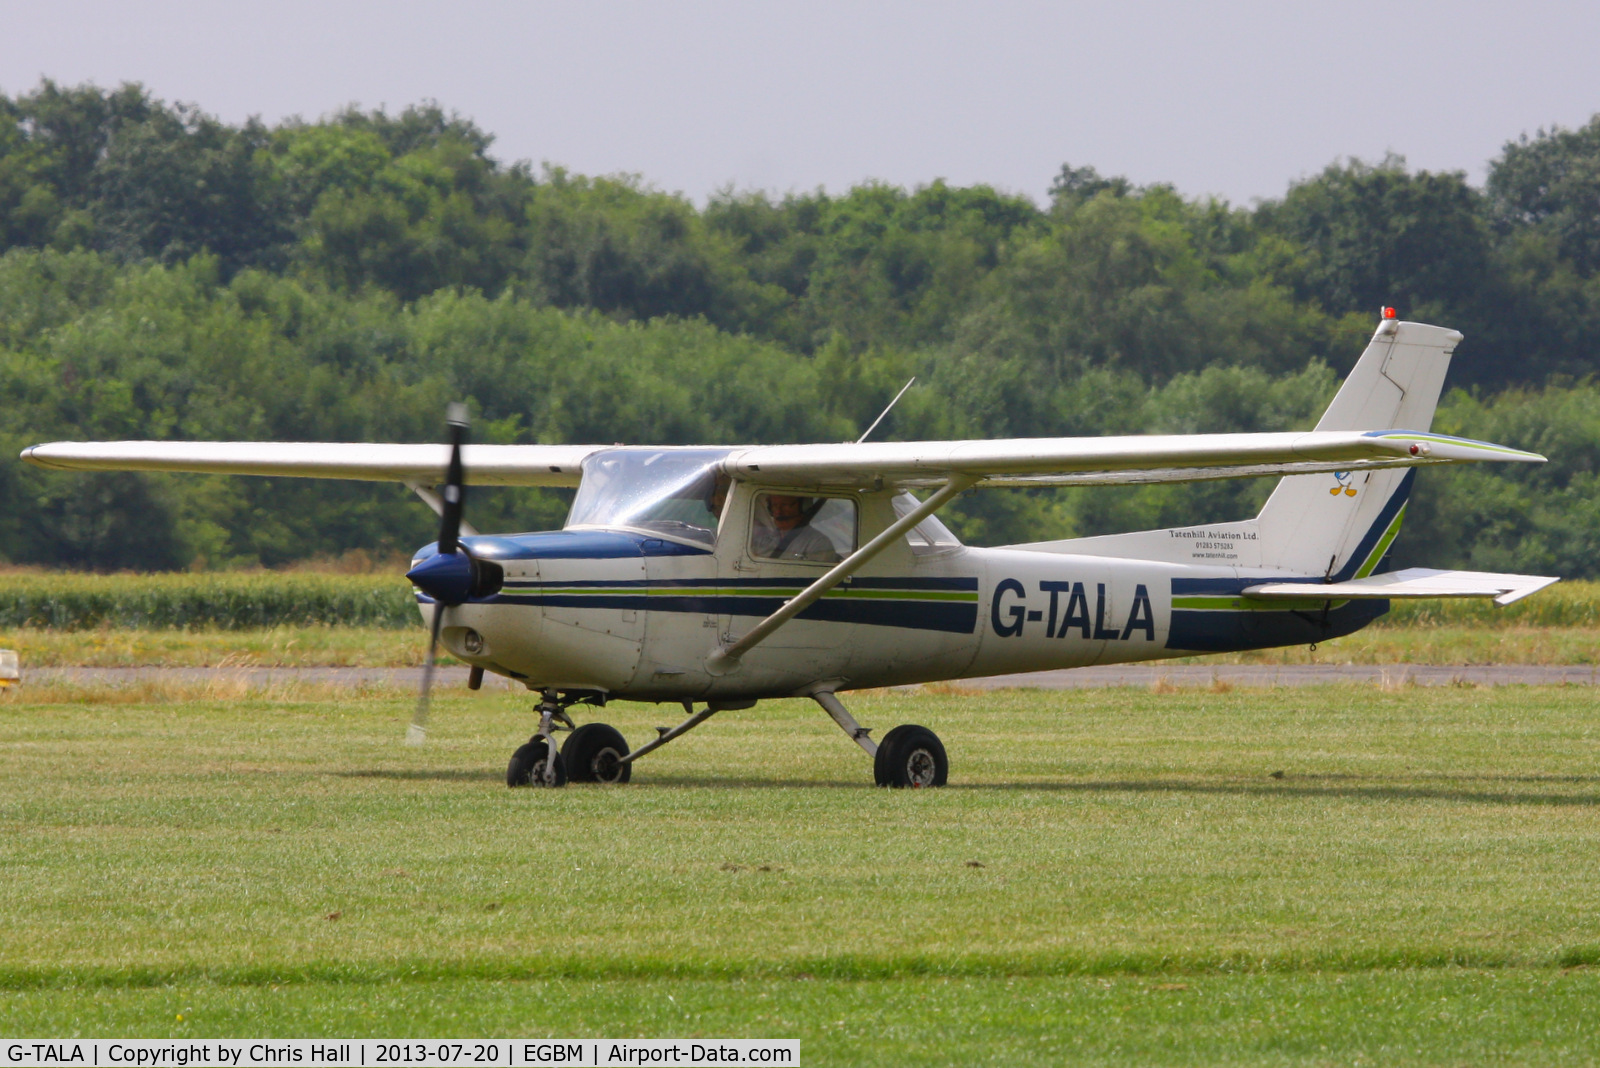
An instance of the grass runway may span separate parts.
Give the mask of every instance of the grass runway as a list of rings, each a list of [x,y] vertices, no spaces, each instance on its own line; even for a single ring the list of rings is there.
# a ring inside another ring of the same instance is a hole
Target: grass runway
[[[736,1036],[801,1038],[804,1063],[1593,1063],[1600,1049],[1600,725],[1591,688],[1400,689],[1328,687],[1283,691],[872,693],[848,702],[867,726],[922,722],[945,738],[953,765],[947,791],[877,791],[865,759],[809,701],[723,714],[642,762],[628,787],[507,791],[501,778],[507,754],[532,728],[527,699],[496,691],[439,700],[428,746],[402,745],[410,694],[294,686],[267,694],[12,692],[0,703],[0,1031],[9,1036]],[[616,704],[600,715],[639,741],[678,710]]]

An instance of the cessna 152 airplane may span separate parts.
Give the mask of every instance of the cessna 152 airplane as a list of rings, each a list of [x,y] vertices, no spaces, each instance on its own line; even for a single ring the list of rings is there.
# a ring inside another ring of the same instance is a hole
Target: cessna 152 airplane
[[[463,445],[465,410],[452,412],[450,444],[67,442],[29,447],[22,459],[49,468],[227,473],[394,481],[410,486],[442,515],[439,541],[418,551],[408,575],[433,639],[412,739],[422,740],[434,654],[440,643],[471,667],[474,689],[487,671],[518,680],[538,695],[539,729],[509,762],[507,781],[512,786],[629,781],[634,761],[724,710],[749,708],[762,699],[809,696],[871,757],[880,786],[940,786],[949,765],[941,740],[923,726],[899,725],[875,742],[838,699],[851,689],[1317,642],[1353,632],[1384,613],[1393,598],[1483,596],[1505,605],[1553,582],[1555,578],[1385,567],[1419,465],[1486,461],[1544,462],[1538,454],[1428,432],[1458,332],[1399,320],[1387,309],[1370,343],[1313,432],[716,447],[624,447],[569,445]],[[934,514],[959,494],[979,486],[1093,486],[1281,475],[1260,515],[1241,521],[992,548],[964,547]],[[554,532],[480,536],[461,521],[467,482],[478,484],[577,487],[566,526]],[[574,726],[568,709],[615,699],[682,703],[687,719],[636,749],[605,723]],[[556,730],[571,731],[558,752]]]

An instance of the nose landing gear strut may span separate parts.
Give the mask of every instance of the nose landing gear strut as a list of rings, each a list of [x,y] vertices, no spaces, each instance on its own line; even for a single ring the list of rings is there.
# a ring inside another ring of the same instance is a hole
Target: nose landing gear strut
[[[544,690],[538,708],[540,716],[539,728],[529,741],[514,752],[508,765],[506,779],[508,787],[533,786],[555,787],[566,785],[569,774],[554,739],[555,729],[574,730],[574,724],[565,709],[583,698],[569,698],[553,690]]]
[[[657,727],[658,737],[632,751],[621,733],[605,723],[589,723],[577,728],[565,709],[580,703],[604,705],[605,695],[594,691],[562,692],[548,689],[541,692],[539,728],[530,740],[515,751],[507,767],[507,783],[510,787],[533,786],[558,787],[570,782],[623,784],[630,781],[634,761],[698,726],[717,712],[734,707],[749,707],[749,703],[713,702],[697,713],[690,702],[684,702],[688,718],[673,728]],[[572,732],[558,751],[553,737],[557,729]]]

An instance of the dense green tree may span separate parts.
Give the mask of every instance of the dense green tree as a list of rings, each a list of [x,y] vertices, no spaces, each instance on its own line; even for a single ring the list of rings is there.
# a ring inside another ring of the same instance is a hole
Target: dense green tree
[[[730,330],[759,328],[785,299],[780,290],[755,282],[733,253],[732,243],[707,223],[684,198],[650,190],[632,177],[589,179],[549,167],[527,200],[526,215],[528,252],[523,266],[523,290],[532,298],[567,308],[592,308],[617,317],[648,319],[667,315],[704,317]]]
[[[37,90],[8,103],[7,110],[28,144],[46,160],[43,176],[64,205],[80,209],[88,205],[95,194],[95,171],[117,134],[125,127],[141,125],[163,109],[138,83],[128,83],[109,93],[90,85],[64,88],[45,78]]]
[[[254,270],[223,280],[214,258],[119,273],[104,291],[87,284],[106,261],[90,254],[13,253],[0,258],[0,328],[23,323],[14,310],[39,307],[31,329],[0,329],[0,383],[10,402],[0,413],[0,445],[13,450],[46,439],[437,440],[445,401],[464,396],[474,402],[477,439],[497,442],[823,440],[845,437],[850,426],[830,414],[814,368],[767,343],[722,332],[699,320],[617,324],[593,312],[570,314],[513,297],[442,291],[407,308],[377,290],[353,296]],[[93,566],[278,563],[357,548],[402,552],[426,541],[432,521],[418,503],[394,487],[297,480],[106,476],[85,497],[77,477],[10,464],[0,467],[2,550],[12,560]],[[491,530],[558,524],[563,507],[550,495],[478,492],[473,512]],[[140,531],[111,545],[108,531]]]
[[[1487,189],[1497,223],[1506,232],[1528,227],[1554,238],[1560,256],[1586,278],[1600,271],[1600,114],[1581,128],[1569,131],[1558,127],[1507,143],[1489,170]]]
[[[1443,558],[1453,565],[1499,571],[1591,577],[1600,571],[1600,385],[1589,383],[1575,387],[1552,386],[1537,390],[1511,390],[1490,401],[1459,391],[1449,395],[1435,423],[1442,431],[1516,443],[1550,457],[1545,465],[1484,465],[1420,472],[1416,497],[1406,520],[1411,534],[1397,546],[1397,559],[1403,566]]]
[[[1169,190],[1159,187],[1134,197],[1103,191],[1063,216],[1051,232],[1018,249],[987,278],[981,300],[957,326],[953,340],[935,364],[951,393],[973,398],[986,434],[1027,436],[1063,433],[1133,432],[1105,418],[1097,425],[1085,425],[1053,394],[1074,388],[1092,368],[1123,369],[1147,383],[1217,365],[1257,366],[1281,373],[1301,368],[1309,358],[1360,350],[1360,340],[1345,323],[1294,302],[1289,289],[1260,278],[1243,285],[1233,278],[1232,255],[1199,240],[1190,221],[1211,216],[1211,208],[1188,206]]]
[[[1487,189],[1491,218],[1497,233],[1496,266],[1509,294],[1495,306],[1508,337],[1499,354],[1502,374],[1495,381],[1531,383],[1553,373],[1582,377],[1600,372],[1600,242],[1600,118],[1575,131],[1556,129],[1508,143],[1499,158],[1491,162]]]
[[[1400,160],[1340,163],[1251,210],[1063,165],[1046,206],[984,186],[865,184],[836,195],[723,191],[702,207],[631,176],[591,177],[497,161],[489,133],[431,102],[398,112],[347,110],[316,121],[231,125],[128,84],[113,90],[46,83],[0,106],[0,448],[65,437],[435,441],[446,400],[468,399],[479,441],[708,442],[846,440],[857,437],[912,374],[919,382],[875,434],[881,439],[1261,430],[1310,425],[1365,342],[1380,303],[1464,331],[1450,383],[1470,386],[1441,409],[1440,428],[1549,451],[1547,467],[1424,472],[1402,546],[1425,545],[1430,562],[1594,572],[1600,301],[1595,198],[1600,121],[1507,144],[1484,195],[1457,174],[1410,173]],[[11,560],[106,568],[274,564],[350,550],[403,553],[431,536],[432,516],[399,488],[297,480],[65,475],[0,464],[0,553]],[[1250,515],[1271,487],[1268,480],[1127,489],[976,493],[957,503],[951,520],[973,539],[1001,543]],[[566,503],[560,493],[476,490],[473,512],[491,530],[557,524]]]
[[[995,269],[1016,241],[1043,230],[1044,215],[1026,198],[1001,194],[986,185],[959,189],[938,181],[910,192],[879,183],[866,183],[835,199],[822,194],[790,196],[774,204],[764,194],[725,194],[712,200],[705,214],[710,225],[730,238],[755,282],[781,291],[789,299],[762,323],[765,334],[807,353],[841,340],[857,352],[875,346],[920,346],[946,341],[956,320],[976,296],[983,279]]]
[[[1124,176],[1103,177],[1094,166],[1074,167],[1064,162],[1048,190],[1053,209],[1065,214],[1103,193],[1116,197],[1122,197],[1134,192],[1134,185]]]
[[[1375,166],[1354,160],[1328,167],[1318,177],[1295,185],[1281,203],[1262,207],[1262,223],[1300,241],[1311,252],[1302,277],[1294,280],[1307,296],[1338,312],[1357,310],[1373,313],[1382,305],[1402,305],[1409,311],[1446,310],[1462,296],[1470,299],[1486,269],[1490,243],[1480,196],[1460,173],[1409,173],[1402,158],[1391,156]]]
[[[343,289],[375,284],[408,301],[446,287],[471,287],[493,293],[505,288],[525,253],[519,218],[533,182],[523,169],[502,170],[485,154],[489,141],[469,125],[442,120],[435,109],[410,109],[397,120],[346,112],[332,123],[288,126],[277,131],[270,150],[275,173],[296,218],[299,242],[292,256],[298,267]]]
[[[257,158],[266,141],[266,130],[254,120],[238,130],[230,128],[192,108],[156,111],[145,122],[123,125],[111,139],[95,168],[92,184],[96,194],[91,212],[95,225],[94,245],[125,261],[150,259],[173,264],[204,252],[214,256],[227,274],[256,264],[275,265],[282,263],[282,247],[290,236],[287,223],[273,205],[268,173]]]
[[[1279,278],[1294,287],[1296,294],[1335,314],[1356,313],[1371,319],[1381,306],[1396,306],[1407,319],[1445,323],[1463,331],[1468,340],[1457,350],[1455,380],[1499,384],[1506,380],[1504,348],[1511,337],[1497,313],[1510,294],[1495,266],[1487,208],[1483,195],[1467,183],[1464,173],[1409,172],[1402,157],[1390,156],[1376,165],[1354,160],[1329,166],[1317,177],[1293,186],[1282,201],[1261,206],[1257,226],[1290,238],[1306,251]]]
[[[46,80],[35,93],[0,102],[0,115],[9,120],[0,132],[0,212],[6,220],[2,231],[7,245],[98,248],[128,262],[147,259],[175,263],[203,251],[213,254],[228,274],[250,264],[281,262],[281,248],[290,235],[259,154],[268,132],[255,120],[235,129],[188,106],[167,107],[133,84],[108,93],[88,86],[65,90]]]

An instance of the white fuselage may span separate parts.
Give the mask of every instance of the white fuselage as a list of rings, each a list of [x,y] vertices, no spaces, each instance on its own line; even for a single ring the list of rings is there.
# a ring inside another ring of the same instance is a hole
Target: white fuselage
[[[584,529],[501,538],[466,539],[472,551],[504,568],[504,586],[493,599],[447,607],[441,639],[456,656],[539,689],[584,690],[641,700],[730,700],[786,696],[822,687],[846,690],[1316,641],[1355,629],[1383,611],[1383,602],[1341,607],[1316,602],[1266,611],[1237,595],[1245,585],[1294,575],[1257,568],[1197,565],[1008,548],[958,548],[916,554],[908,543],[892,546],[744,656],[735,670],[720,675],[708,670],[707,660],[824,573],[827,565],[754,559],[744,538],[728,535],[740,522],[745,493],[732,503],[711,551],[636,531]],[[888,493],[858,494],[862,530],[882,529],[894,520]]]

